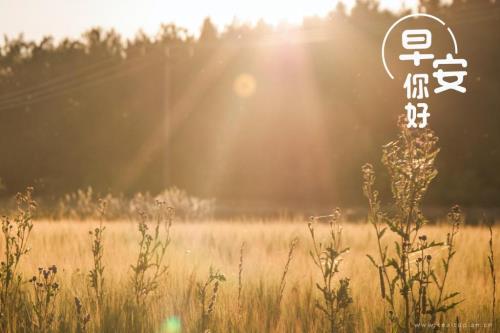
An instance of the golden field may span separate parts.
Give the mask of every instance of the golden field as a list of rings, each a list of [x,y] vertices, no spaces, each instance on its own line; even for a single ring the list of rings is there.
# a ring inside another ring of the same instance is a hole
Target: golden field
[[[171,229],[171,243],[167,249],[165,263],[169,266],[168,275],[162,276],[159,287],[145,304],[147,321],[139,323],[130,305],[132,266],[137,260],[139,234],[136,223],[127,221],[106,222],[103,237],[104,288],[105,298],[102,316],[98,321],[91,308],[92,291],[89,285],[88,273],[93,264],[89,231],[99,225],[99,221],[35,221],[29,242],[30,253],[21,260],[20,267],[24,277],[28,278],[37,272],[38,268],[54,264],[58,267],[57,279],[61,291],[56,298],[56,312],[55,331],[76,331],[75,306],[74,296],[81,299],[84,310],[91,315],[86,330],[109,332],[197,332],[201,309],[197,294],[197,283],[207,279],[210,266],[221,271],[226,277],[226,282],[221,282],[213,313],[208,326],[211,332],[322,332],[328,329],[315,305],[315,299],[322,297],[314,284],[321,277],[309,254],[312,244],[306,221],[267,220],[263,221],[242,221],[211,221],[191,223],[174,223]],[[364,332],[390,331],[384,302],[381,298],[378,273],[365,254],[370,254],[377,258],[376,236],[372,225],[360,222],[343,224],[343,244],[351,249],[343,258],[340,277],[349,277],[353,301],[349,308],[353,324],[346,331]],[[457,253],[453,260],[446,288],[450,291],[458,291],[463,302],[447,316],[444,322],[455,323],[457,315],[460,323],[491,324],[492,285],[487,259],[488,253],[489,230],[484,227],[461,226],[456,242]],[[297,236],[298,243],[291,260],[281,303],[278,308],[279,288],[291,241]],[[421,233],[438,241],[445,240],[449,225],[443,224],[424,226]],[[238,306],[240,247],[245,242],[241,279],[241,311]],[[328,235],[327,225],[316,225],[316,236],[319,241]],[[500,255],[500,242],[495,239],[494,248],[496,257]],[[433,250],[432,256],[437,259],[446,251]],[[470,330],[492,332],[491,327]],[[496,321],[500,320],[497,306]],[[493,234],[500,234],[497,226]]]

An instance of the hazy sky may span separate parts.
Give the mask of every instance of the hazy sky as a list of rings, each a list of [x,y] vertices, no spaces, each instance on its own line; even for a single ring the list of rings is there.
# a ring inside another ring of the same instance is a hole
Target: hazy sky
[[[126,37],[132,37],[140,28],[147,33],[156,33],[161,23],[173,22],[180,26],[188,28],[192,33],[197,33],[204,18],[210,16],[217,25],[223,26],[232,22],[235,17],[241,22],[255,22],[261,17],[268,23],[275,24],[285,20],[291,23],[297,23],[302,21],[302,17],[316,15],[323,16],[335,7],[335,0],[199,0],[37,0],[0,0],[0,35],[14,36],[22,32],[29,39],[39,39],[47,34],[59,38],[68,36],[76,37],[91,27],[98,26],[109,28],[113,28]],[[382,0],[385,7],[396,8],[400,6],[400,0]],[[355,0],[345,0],[350,3]]]

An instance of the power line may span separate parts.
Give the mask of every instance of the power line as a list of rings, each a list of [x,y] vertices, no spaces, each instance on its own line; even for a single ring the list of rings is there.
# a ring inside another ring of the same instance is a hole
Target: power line
[[[34,86],[24,88],[8,93],[0,95],[0,103],[7,101],[13,97],[17,97],[19,95],[29,94],[31,91],[36,90],[62,82],[68,79],[72,79],[76,77],[81,74],[83,74],[87,71],[93,69],[97,69],[103,65],[110,63],[113,60],[118,60],[118,58],[111,56],[96,62],[91,63],[90,65],[78,68],[75,72],[63,74],[52,78]]]
[[[24,88],[0,96],[0,110],[11,109],[27,104],[36,103],[72,90],[85,86],[92,86],[92,83],[99,84],[109,79],[130,73],[143,62],[150,59],[150,57],[138,57],[130,60],[114,55],[84,67],[79,68],[75,72],[61,75],[34,86]],[[466,17],[450,18],[446,22],[455,25],[479,22],[497,18],[499,8],[490,9],[488,8],[475,8],[470,15]],[[284,42],[275,39],[280,37],[279,33],[271,33],[267,35],[273,38],[265,38],[268,36],[261,36],[257,42],[250,42],[245,41],[239,42],[216,43],[212,42],[199,42],[195,44],[196,48],[201,47],[210,47],[216,45],[223,45],[228,46],[228,43],[233,43],[235,47],[239,47],[253,45],[272,45]],[[318,43],[333,40],[332,36],[323,29],[311,29],[301,32],[307,36],[294,42],[298,43]],[[164,47],[167,49],[189,49],[192,53],[193,45],[172,45]],[[122,70],[123,66],[126,66],[123,73],[115,71]],[[119,60],[119,63],[112,63]],[[107,64],[112,64],[111,66],[106,66]]]
[[[96,86],[110,80],[125,76],[137,70],[139,70],[147,66],[155,64],[154,60],[153,62],[143,63],[138,63],[122,70],[108,73],[106,73],[103,75],[91,77],[84,81],[76,82],[72,85],[67,85],[63,88],[56,90],[37,96],[34,98],[20,100],[13,102],[0,105],[0,111],[16,108],[27,105],[41,102],[51,98],[56,97],[71,91],[82,88]]]
[[[68,85],[74,84],[75,82],[79,82],[83,79],[87,79],[96,76],[110,72],[119,67],[127,65],[132,65],[138,62],[147,60],[145,57],[139,57],[131,60],[122,59],[120,62],[107,67],[100,68],[97,66],[87,66],[78,70],[76,74],[75,73],[58,76],[48,81],[46,81],[34,86],[21,89],[13,92],[9,94],[5,94],[3,98],[0,97],[0,106],[6,104],[16,101],[23,100],[28,97],[28,98],[42,94],[47,91],[49,92],[55,89],[63,88]],[[102,65],[107,63],[111,60],[117,60],[115,59],[106,59],[105,61],[101,61],[98,65]],[[93,72],[85,73],[93,68],[97,68]]]

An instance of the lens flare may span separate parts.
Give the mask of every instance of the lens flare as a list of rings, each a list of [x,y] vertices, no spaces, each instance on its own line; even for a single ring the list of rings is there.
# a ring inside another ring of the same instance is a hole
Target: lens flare
[[[233,85],[233,89],[237,96],[244,98],[246,98],[250,97],[255,93],[256,87],[256,81],[254,77],[250,74],[245,73],[241,73],[235,80]]]
[[[168,318],[162,323],[161,328],[161,333],[180,333],[181,331],[181,322],[179,318],[174,316]]]

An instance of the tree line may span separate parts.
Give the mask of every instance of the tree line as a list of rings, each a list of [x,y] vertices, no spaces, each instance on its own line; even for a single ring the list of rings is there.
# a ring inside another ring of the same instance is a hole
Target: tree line
[[[206,18],[198,38],[174,24],[162,25],[155,37],[138,32],[135,38],[125,39],[114,30],[90,29],[78,39],[28,41],[22,36],[5,38],[0,50],[0,172],[2,195],[10,195],[31,184],[36,186],[39,195],[51,197],[91,185],[102,193],[158,192],[170,186],[176,186],[200,197],[215,197],[225,208],[236,209],[243,203],[250,209],[299,208],[337,204],[344,206],[361,204],[359,168],[365,161],[377,162],[381,145],[394,135],[396,117],[403,112],[403,89],[386,76],[380,58],[380,46],[386,30],[400,15],[380,10],[374,1],[359,1],[349,14],[341,5],[325,17],[306,18],[301,26],[281,25],[273,28],[262,21],[254,25],[237,24],[219,30]],[[461,204],[479,206],[497,206],[500,195],[500,177],[496,169],[500,163],[499,104],[500,14],[498,1],[468,0],[444,6],[435,1],[422,2],[422,8],[444,20],[453,30],[460,46],[460,55],[468,60],[467,94],[449,94],[432,101],[430,124],[440,138],[441,151],[437,163],[439,174],[427,200],[434,205]]]

